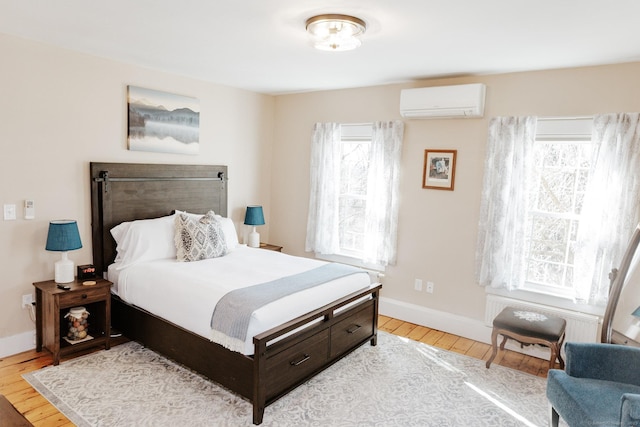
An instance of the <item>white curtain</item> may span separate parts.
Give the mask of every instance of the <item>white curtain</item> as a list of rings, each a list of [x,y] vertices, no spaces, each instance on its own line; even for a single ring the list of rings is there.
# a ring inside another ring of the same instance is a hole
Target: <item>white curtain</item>
[[[339,193],[340,159],[340,148],[341,140],[340,123],[316,123],[313,130],[311,150],[310,177],[310,194],[305,251],[321,254],[336,254],[339,250],[339,209],[338,197]]]
[[[364,262],[380,265],[394,265],[396,261],[397,230],[399,199],[400,166],[404,124],[400,121],[390,121],[388,122],[375,122],[373,128],[370,163],[368,173],[368,181],[365,230],[364,257]]]
[[[525,274],[524,256],[525,252],[524,226],[526,222],[527,196],[532,179],[532,165],[537,119],[533,117],[498,117],[490,121],[480,213],[478,241],[476,252],[476,276],[480,285],[511,290],[523,286]]]
[[[395,264],[396,256],[400,163],[404,124],[400,121],[374,122],[373,127],[368,180],[365,231],[365,252],[362,261],[379,265]],[[340,125],[335,123],[317,123],[314,127],[312,139],[310,173],[310,197],[305,250],[321,254],[336,254],[340,253],[339,240],[339,206],[340,146],[341,140]]]
[[[596,161],[592,163],[591,179],[587,187],[578,239],[579,243],[576,249],[576,300],[593,304],[601,304],[607,301],[609,286],[608,274],[612,268],[618,266],[633,232],[640,219],[640,122],[638,113],[626,114],[619,113],[594,116],[592,140],[597,146]]]

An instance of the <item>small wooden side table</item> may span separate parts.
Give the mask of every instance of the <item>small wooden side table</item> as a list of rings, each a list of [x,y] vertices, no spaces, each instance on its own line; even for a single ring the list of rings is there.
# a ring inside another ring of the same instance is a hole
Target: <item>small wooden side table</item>
[[[59,289],[54,280],[33,283],[36,290],[36,351],[41,352],[44,346],[53,354],[53,365],[58,365],[62,356],[96,346],[104,346],[107,351],[110,347],[111,301],[110,289],[113,283],[97,277],[96,279],[80,280],[64,284],[70,286],[69,290]],[[79,340],[73,344],[65,339],[67,320],[64,316],[68,313],[68,309],[77,306],[83,306],[90,313],[88,318],[89,328],[88,334],[93,338],[88,340]],[[91,281],[95,281],[95,285],[82,285]]]
[[[267,243],[263,243],[261,242],[260,244],[260,248],[263,249],[281,252],[283,247],[282,246],[274,245]]]

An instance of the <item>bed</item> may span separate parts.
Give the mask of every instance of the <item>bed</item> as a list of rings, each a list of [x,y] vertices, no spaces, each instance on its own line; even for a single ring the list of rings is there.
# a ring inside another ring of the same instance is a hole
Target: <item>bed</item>
[[[378,306],[380,283],[352,285],[334,284],[334,290],[343,289],[341,293],[328,294],[323,300],[316,298],[315,306],[305,306],[303,311],[281,317],[266,316],[270,321],[250,328],[242,349],[216,343],[204,331],[190,325],[189,320],[205,314],[185,313],[166,314],[153,305],[162,305],[162,297],[151,303],[148,298],[134,299],[127,287],[147,281],[147,287],[164,296],[173,283],[184,280],[162,273],[163,266],[149,268],[158,261],[150,260],[131,268],[118,268],[116,261],[117,249],[111,230],[122,223],[168,217],[177,210],[201,214],[212,211],[224,218],[227,214],[227,198],[228,178],[226,166],[111,163],[90,163],[93,257],[96,270],[119,284],[112,295],[112,326],[128,337],[198,372],[250,401],[253,406],[253,424],[261,424],[265,407],[368,341],[376,346]],[[277,265],[286,254],[239,246],[233,252],[213,262],[223,262],[230,266],[240,257],[249,256],[252,265]],[[264,271],[253,280],[259,282],[271,272]],[[171,297],[172,306],[181,306],[178,297]],[[192,269],[199,263],[181,263]],[[280,301],[280,307],[298,305]],[[302,263],[317,261],[301,258]],[[183,298],[199,298],[192,295]]]

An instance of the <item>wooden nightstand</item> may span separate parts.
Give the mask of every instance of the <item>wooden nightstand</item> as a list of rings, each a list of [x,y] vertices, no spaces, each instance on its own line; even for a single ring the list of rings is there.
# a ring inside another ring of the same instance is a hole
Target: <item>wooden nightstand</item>
[[[53,355],[53,364],[58,366],[61,356],[96,346],[104,346],[107,351],[110,347],[111,300],[110,290],[112,283],[100,278],[92,279],[96,285],[82,285],[86,280],[76,281],[65,284],[70,286],[70,290],[60,290],[54,280],[33,283],[36,289],[36,349],[39,353],[45,346]],[[68,322],[65,316],[71,307],[83,306],[90,314],[88,319],[89,327],[88,333],[93,339],[72,344],[65,340]]]
[[[279,246],[261,242],[260,244],[260,248],[263,249],[281,252],[283,247],[281,246]]]

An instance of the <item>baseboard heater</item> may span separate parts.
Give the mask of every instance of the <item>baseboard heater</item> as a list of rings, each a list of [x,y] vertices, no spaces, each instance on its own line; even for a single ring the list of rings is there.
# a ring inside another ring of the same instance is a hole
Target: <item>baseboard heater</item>
[[[486,301],[485,320],[486,325],[492,327],[493,320],[505,307],[510,306],[530,310],[563,318],[567,321],[565,341],[580,342],[598,342],[600,322],[601,320],[600,316],[544,305],[507,297],[495,295],[487,295]],[[545,358],[549,358],[549,350],[539,346],[530,347],[532,348],[525,347],[522,351],[519,345],[507,345],[508,348],[538,357]]]

